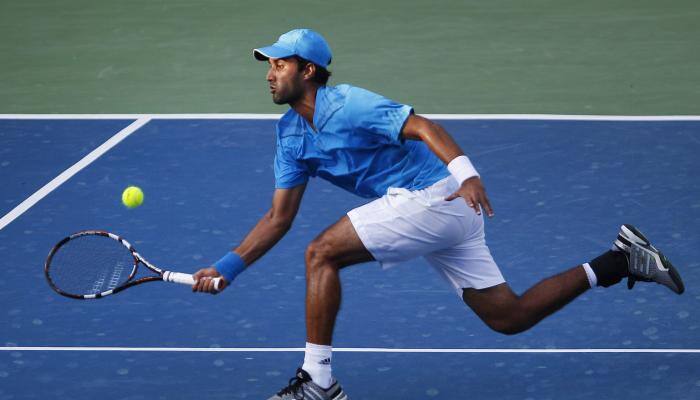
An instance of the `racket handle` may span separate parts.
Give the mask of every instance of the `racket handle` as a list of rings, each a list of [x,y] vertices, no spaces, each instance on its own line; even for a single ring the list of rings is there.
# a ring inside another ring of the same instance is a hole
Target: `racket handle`
[[[168,271],[163,272],[163,281],[178,283],[191,286],[195,284],[195,280],[191,274],[176,272]],[[221,278],[219,277],[213,279],[214,283],[214,288],[218,293],[220,286]]]

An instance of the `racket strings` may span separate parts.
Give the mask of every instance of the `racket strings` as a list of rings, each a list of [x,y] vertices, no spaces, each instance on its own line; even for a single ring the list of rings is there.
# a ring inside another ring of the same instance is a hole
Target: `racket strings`
[[[54,254],[51,260],[48,272],[54,285],[64,292],[77,295],[88,295],[100,293],[119,287],[127,282],[135,267],[133,257],[130,251],[120,243],[108,237],[93,235],[87,235],[74,238],[63,244]]]

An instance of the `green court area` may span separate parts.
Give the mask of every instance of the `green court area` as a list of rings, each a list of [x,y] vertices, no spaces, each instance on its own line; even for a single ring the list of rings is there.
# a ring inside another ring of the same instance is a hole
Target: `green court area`
[[[334,50],[332,83],[349,82],[415,106],[419,113],[536,113],[648,115],[671,114],[699,114],[700,78],[700,3],[696,0],[595,0],[584,2],[553,0],[435,1],[406,0],[400,1],[366,0],[338,1],[176,0],[123,1],[65,0],[8,0],[0,3],[0,113],[279,113],[287,108],[271,104],[265,81],[265,66],[253,60],[250,49],[274,42],[278,35],[294,27],[310,27],[324,34]]]

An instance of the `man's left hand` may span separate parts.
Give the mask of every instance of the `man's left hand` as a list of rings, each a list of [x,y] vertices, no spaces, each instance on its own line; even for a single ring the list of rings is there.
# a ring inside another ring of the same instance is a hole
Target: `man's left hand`
[[[475,176],[464,181],[456,192],[445,198],[446,201],[451,201],[461,196],[466,201],[468,206],[474,209],[477,214],[481,216],[481,210],[483,209],[489,217],[493,217],[494,213],[487,196],[485,188],[483,186],[479,177]]]

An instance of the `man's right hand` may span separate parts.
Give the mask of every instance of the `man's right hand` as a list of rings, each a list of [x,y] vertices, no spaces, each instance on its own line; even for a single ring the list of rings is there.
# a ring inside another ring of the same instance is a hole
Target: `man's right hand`
[[[204,293],[217,294],[224,290],[228,285],[228,283],[214,267],[208,267],[198,270],[193,276],[195,280],[195,284],[192,287],[193,292],[200,292]],[[220,278],[218,292],[214,287],[214,283],[213,278]]]
[[[276,189],[273,196],[272,207],[260,220],[239,246],[234,249],[238,255],[245,255],[245,264],[250,265],[263,255],[279,241],[290,228],[299,207],[306,185],[301,184],[292,188],[286,189]],[[195,283],[192,287],[194,292],[198,292],[215,294],[221,291],[231,283],[225,280],[213,266],[198,270],[194,275]],[[218,292],[214,290],[213,278],[221,278]]]

